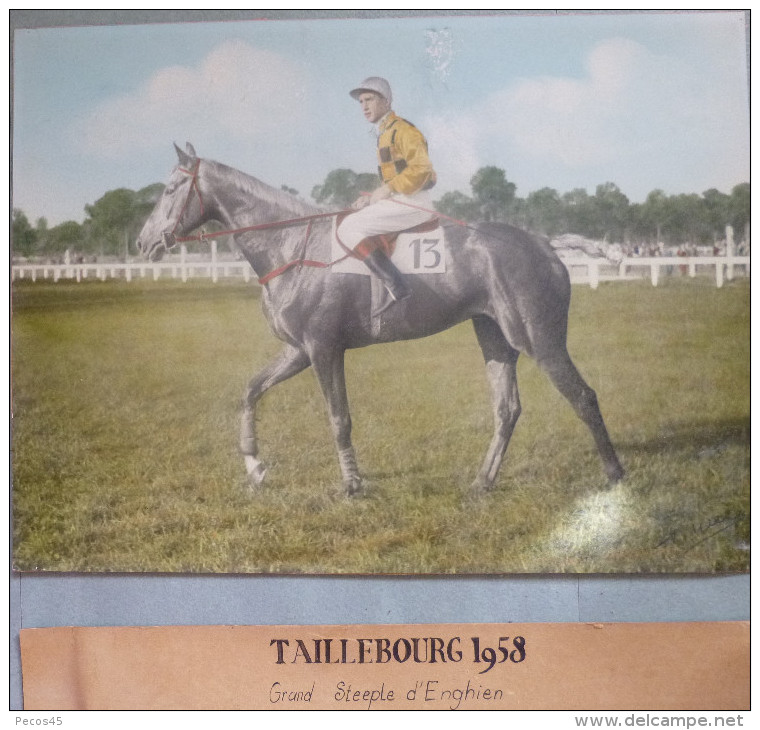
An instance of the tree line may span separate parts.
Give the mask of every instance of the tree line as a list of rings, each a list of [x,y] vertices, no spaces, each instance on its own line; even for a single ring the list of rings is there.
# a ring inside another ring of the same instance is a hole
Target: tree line
[[[611,243],[680,245],[685,243],[708,245],[725,238],[725,225],[733,226],[738,240],[749,241],[750,209],[750,184],[741,182],[728,195],[712,188],[702,193],[668,195],[661,190],[652,190],[643,203],[632,203],[613,182],[600,183],[592,195],[581,187],[562,194],[552,188],[544,187],[522,198],[517,195],[517,186],[508,180],[503,169],[487,165],[472,175],[469,192],[453,191],[443,194],[434,204],[439,213],[470,223],[480,220],[505,222],[550,237],[568,233]],[[94,203],[85,206],[86,218],[82,224],[70,220],[50,228],[43,217],[32,224],[22,210],[14,209],[12,215],[13,254],[21,256],[59,256],[67,250],[81,255],[125,258],[134,254],[134,241],[164,187],[160,182],[137,191],[121,188],[110,191]],[[330,171],[323,183],[312,188],[311,197],[315,202],[337,209],[346,209],[362,192],[374,189],[380,181],[374,173],[356,173],[347,168]],[[298,191],[283,184],[283,190],[298,196]]]
[[[601,183],[591,195],[582,187],[563,194],[552,188],[544,187],[521,198],[516,195],[517,186],[508,180],[503,169],[486,165],[471,177],[469,194],[458,191],[446,192],[434,203],[438,212],[469,223],[482,220],[504,222],[550,237],[568,233],[580,235],[595,240],[606,240],[610,243],[630,243],[678,245],[684,243],[711,244],[724,238],[726,225],[732,225],[739,239],[749,240],[750,206],[750,186],[747,182],[735,186],[729,195],[712,188],[703,193],[670,195],[659,189],[650,192],[643,204],[632,203],[613,182]],[[376,176],[364,174],[358,175],[350,170],[333,170],[322,184],[312,189],[312,196],[317,202],[342,207],[349,205],[364,190],[372,190],[378,183]]]
[[[83,223],[67,221],[50,228],[45,217],[41,217],[33,225],[21,209],[12,209],[12,238],[14,254],[27,257],[36,256],[56,257],[68,251],[82,255],[109,257],[116,256],[125,258],[133,252],[135,239],[153,208],[164,187],[162,183],[156,183],[137,191],[121,188],[108,192],[94,203],[85,206],[86,217]]]
[[[724,238],[726,225],[732,225],[739,237],[748,240],[750,217],[750,186],[747,182],[735,186],[729,195],[712,188],[703,193],[668,195],[660,189],[650,192],[643,203],[631,203],[625,194],[612,182],[600,183],[592,195],[580,187],[563,194],[552,188],[546,187],[530,193],[524,199],[516,196],[516,186],[507,180],[503,170],[495,167],[480,168],[470,181],[471,192],[469,196],[457,191],[445,194],[436,204],[440,212],[469,221],[480,219],[502,221],[551,237],[566,233],[578,234],[591,239],[619,243],[663,244],[673,246],[685,243],[698,244],[711,244]]]

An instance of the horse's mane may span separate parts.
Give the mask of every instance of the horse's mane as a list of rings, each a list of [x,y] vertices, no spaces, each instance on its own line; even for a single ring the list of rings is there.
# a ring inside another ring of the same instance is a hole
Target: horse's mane
[[[272,206],[276,209],[282,209],[296,216],[304,216],[317,213],[325,212],[325,207],[310,203],[282,190],[275,188],[248,174],[234,168],[211,160],[205,160],[224,172],[225,177],[242,192],[255,199],[260,200]]]

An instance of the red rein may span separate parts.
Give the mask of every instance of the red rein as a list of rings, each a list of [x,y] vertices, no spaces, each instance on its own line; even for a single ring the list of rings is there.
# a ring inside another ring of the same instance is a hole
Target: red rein
[[[300,223],[308,223],[306,234],[302,247],[302,256],[274,270],[257,280],[263,285],[295,266],[304,266],[316,268],[327,268],[333,264],[305,259],[303,255],[307,246],[313,220],[323,218],[336,216],[340,212],[331,212],[306,216],[280,221],[260,224],[244,227],[200,234],[195,236],[175,237],[175,242],[180,243],[195,241],[204,242],[211,239],[229,235],[288,226]],[[171,234],[175,232],[189,203],[193,190],[197,193],[202,216],[204,209],[204,204],[198,184],[198,175],[200,159],[192,170],[179,167],[180,171],[191,176],[192,180],[187,196]]]
[[[289,262],[258,279],[259,284],[264,285],[295,266],[305,266],[315,268],[328,268],[352,255],[351,251],[338,260],[328,263],[306,259],[304,257],[311,230],[312,222],[317,219],[337,216],[341,213],[350,211],[333,212],[314,214],[281,221],[264,223],[240,228],[225,230],[185,237],[175,237],[175,242],[180,243],[195,241],[204,242],[210,239],[241,233],[278,228],[301,223],[308,223],[305,239],[301,247],[302,255],[298,258]],[[191,176],[192,180],[187,196],[171,234],[175,232],[189,203],[191,195],[194,189],[197,194],[202,215],[204,211],[204,204],[198,184],[198,175],[200,164],[200,159],[191,171],[180,167],[180,171]],[[466,223],[429,210],[430,213],[464,226]],[[399,201],[395,201],[403,205],[421,210],[426,209]]]
[[[272,229],[300,223],[308,223],[305,238],[301,246],[302,256],[289,262],[258,279],[259,284],[264,285],[295,266],[305,266],[315,268],[328,268],[334,264],[347,258],[349,254],[331,263],[326,263],[304,258],[310,234],[313,220],[328,217],[333,217],[339,214],[338,212],[318,214],[280,221],[261,224],[240,228],[220,231],[209,234],[202,234],[198,236],[176,239],[181,242],[188,241],[201,241],[226,235],[262,230]]]

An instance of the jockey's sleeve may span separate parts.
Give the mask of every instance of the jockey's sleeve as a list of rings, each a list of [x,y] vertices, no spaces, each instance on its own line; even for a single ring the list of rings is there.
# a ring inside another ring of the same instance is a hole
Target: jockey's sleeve
[[[417,192],[435,183],[435,174],[428,153],[426,140],[420,131],[415,127],[409,124],[405,124],[398,130],[394,142],[406,163],[406,167],[386,183],[395,192],[409,195]]]

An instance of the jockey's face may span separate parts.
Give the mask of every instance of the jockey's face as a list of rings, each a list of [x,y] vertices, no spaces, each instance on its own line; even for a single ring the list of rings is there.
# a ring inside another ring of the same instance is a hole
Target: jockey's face
[[[364,92],[359,96],[358,101],[360,102],[364,116],[369,122],[374,123],[378,122],[390,109],[390,105],[386,99],[382,96],[373,92]]]

